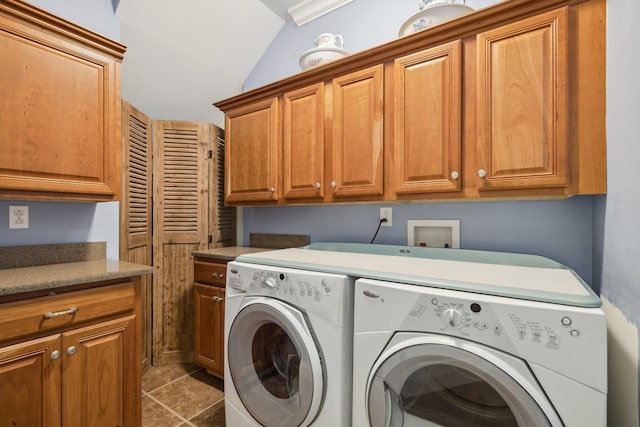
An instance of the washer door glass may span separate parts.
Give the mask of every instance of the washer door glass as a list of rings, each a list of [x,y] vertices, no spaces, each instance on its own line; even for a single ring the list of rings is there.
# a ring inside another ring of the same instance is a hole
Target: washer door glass
[[[302,313],[291,307],[273,300],[247,304],[235,317],[229,332],[228,345],[228,364],[235,388],[246,410],[260,423],[265,426],[302,426],[305,421],[315,418],[322,396],[322,366],[313,338]]]
[[[378,368],[370,382],[368,397],[368,410],[371,426],[457,426],[480,427],[536,427],[551,426],[549,420],[537,403],[523,387],[509,375],[492,363],[473,353],[454,347],[437,344],[422,344],[404,348],[388,357]]]

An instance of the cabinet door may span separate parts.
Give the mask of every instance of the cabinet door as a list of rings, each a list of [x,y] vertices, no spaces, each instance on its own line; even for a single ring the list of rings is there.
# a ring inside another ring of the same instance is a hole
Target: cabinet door
[[[324,83],[319,83],[310,87],[285,94],[283,98],[283,177],[284,197],[288,199],[297,199],[320,198],[324,195],[323,185],[324,181],[324,126],[325,122],[324,105]]]
[[[481,189],[506,189],[511,188],[562,187],[568,185],[567,102],[567,31],[568,11],[563,8],[478,34],[477,38],[478,60],[478,101],[477,170]]]
[[[139,426],[141,421],[141,385],[139,339],[135,326],[136,316],[132,315],[123,318],[94,325],[64,333],[62,337],[63,369],[63,426],[107,427],[118,426]]]
[[[120,69],[124,46],[66,23],[31,6],[20,6],[20,10],[12,10],[11,3],[3,2],[0,7],[0,57],[12,59],[0,61],[0,153],[0,195],[38,198],[80,200],[118,200],[120,193],[120,116]]]
[[[456,41],[396,60],[394,64],[394,181],[396,194],[453,191],[460,190],[461,152],[461,41]]]
[[[60,336],[57,335],[0,348],[0,426],[60,426],[61,398],[60,400],[61,374],[59,350],[60,346]]]
[[[383,194],[383,113],[384,107],[383,66],[379,65],[337,78],[332,81],[332,140],[331,144],[332,158],[332,172],[328,178],[331,182],[333,197],[372,196],[379,196]]]
[[[202,285],[195,282],[194,286],[195,314],[195,364],[206,368],[208,371],[221,377],[224,377],[224,305],[225,289],[213,286]]]
[[[279,98],[273,98],[227,112],[226,118],[225,169],[225,201],[228,203],[245,202],[276,201],[280,192],[280,137],[278,121],[279,117]]]

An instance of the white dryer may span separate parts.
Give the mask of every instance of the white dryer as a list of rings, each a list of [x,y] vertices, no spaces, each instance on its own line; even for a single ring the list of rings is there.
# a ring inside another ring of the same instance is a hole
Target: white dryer
[[[351,425],[351,397],[353,279],[341,275],[237,262],[229,262],[227,269],[225,320],[225,406],[227,426],[240,427],[265,426],[269,427],[342,426]]]
[[[547,283],[544,287],[557,288],[556,294],[519,286],[518,282],[535,283],[535,274],[546,275],[536,268],[448,263],[453,276],[481,277],[493,267],[496,283],[505,281],[505,273],[525,299],[475,293],[470,285],[466,291],[446,289],[446,281],[438,280],[436,286],[364,279],[357,280],[354,301],[354,329],[353,426],[437,426],[606,427],[607,368],[606,349],[606,319],[601,308],[570,305],[581,299],[576,294],[562,295],[563,282]],[[464,282],[451,282],[451,288],[465,288]]]

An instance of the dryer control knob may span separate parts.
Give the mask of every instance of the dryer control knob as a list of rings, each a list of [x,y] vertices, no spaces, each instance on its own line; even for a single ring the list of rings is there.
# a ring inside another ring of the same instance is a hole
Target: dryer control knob
[[[275,280],[272,278],[270,277],[262,281],[262,286],[267,288],[272,291],[276,289],[277,286]]]
[[[461,313],[457,310],[453,308],[448,308],[443,314],[443,320],[446,326],[452,327],[456,327],[461,324],[463,319]]]

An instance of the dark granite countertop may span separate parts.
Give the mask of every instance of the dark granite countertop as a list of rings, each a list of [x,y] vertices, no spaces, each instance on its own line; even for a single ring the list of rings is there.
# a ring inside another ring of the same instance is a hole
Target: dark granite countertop
[[[104,259],[95,260],[52,264],[26,267],[0,269],[0,297],[10,295],[40,291],[51,290],[94,282],[108,281],[152,273],[153,268],[149,266],[114,260]]]

